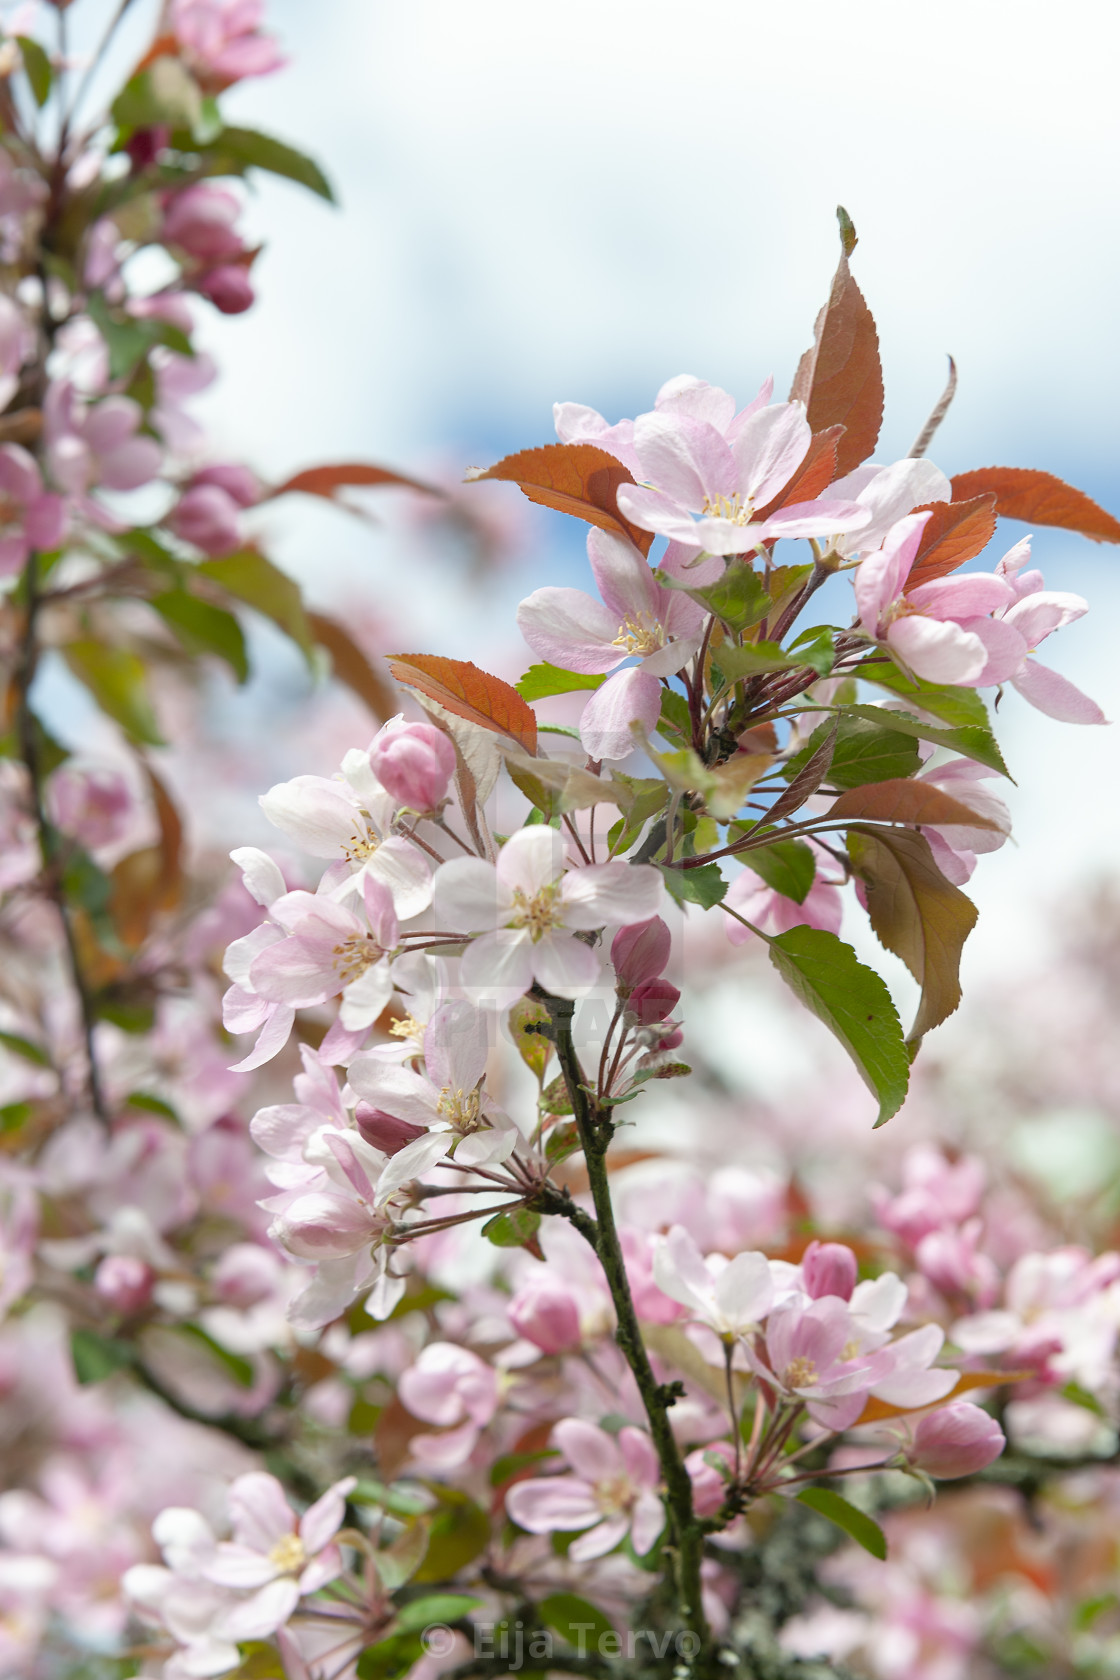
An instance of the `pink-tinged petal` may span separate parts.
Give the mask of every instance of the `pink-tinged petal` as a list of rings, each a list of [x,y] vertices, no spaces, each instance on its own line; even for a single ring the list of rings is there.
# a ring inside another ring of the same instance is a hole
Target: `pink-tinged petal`
[[[455,1152],[455,1162],[457,1166],[469,1167],[500,1163],[507,1160],[522,1139],[516,1128],[510,1125],[508,1130],[495,1128],[470,1134],[461,1141]],[[490,1118],[495,1121],[506,1118],[491,1110]]]
[[[592,1488],[580,1477],[563,1475],[552,1478],[533,1478],[515,1484],[506,1493],[506,1509],[513,1521],[531,1533],[543,1534],[586,1529],[599,1521],[601,1513]]]
[[[951,500],[951,485],[944,473],[925,458],[911,459],[907,458],[884,467],[862,466],[829,486],[829,496],[855,499],[868,510],[871,519],[851,544],[842,537],[839,546],[842,553],[867,552],[882,543],[892,526],[915,508],[931,502]]]
[[[391,892],[385,884],[367,871],[362,877],[361,895],[369,926],[375,941],[385,951],[392,949],[397,943],[399,930]]]
[[[738,425],[732,449],[738,473],[738,490],[758,505],[766,505],[784,488],[805,457],[811,440],[811,431],[802,403],[788,402],[758,409]]]
[[[561,890],[565,926],[581,931],[590,931],[605,925],[625,925],[657,915],[663,896],[663,883],[659,872],[651,866],[620,863],[607,863],[570,870],[564,877]]]
[[[671,541],[694,548],[706,546],[705,532],[701,528],[703,522],[694,522],[684,507],[674,499],[661,491],[644,485],[619,485],[616,497],[619,508],[626,518],[640,527],[668,537]]]
[[[541,824],[520,829],[510,836],[499,852],[496,868],[498,877],[511,893],[521,892],[530,900],[559,877],[564,867],[564,847],[560,835],[548,825]]]
[[[424,1033],[425,1062],[433,1085],[442,1088],[469,1090],[475,1087],[485,1071],[489,1045],[489,1030],[486,1018],[468,1003],[460,1000],[444,1004],[434,1014]]]
[[[251,1598],[220,1613],[214,1622],[213,1631],[219,1637],[240,1641],[267,1638],[287,1622],[298,1604],[300,1593],[298,1583],[290,1578],[275,1580],[263,1587]]]
[[[498,877],[494,866],[480,859],[460,858],[445,863],[437,869],[433,883],[434,915],[438,926],[457,932],[488,931],[507,919],[512,910],[512,892]]]
[[[339,1193],[315,1191],[296,1197],[282,1213],[278,1214],[270,1232],[281,1245],[298,1258],[318,1261],[344,1258],[368,1246],[373,1234],[373,1221],[369,1211],[353,1200]]]
[[[343,1029],[349,1033],[370,1028],[385,1008],[394,991],[390,964],[383,960],[372,965],[342,990],[339,1017]]]
[[[925,827],[921,830],[929,845],[935,862],[940,871],[951,884],[964,887],[975,870],[978,860],[975,851],[962,844],[954,845],[947,841],[937,829]],[[954,835],[959,831],[947,830]]]
[[[959,1372],[942,1369],[907,1369],[876,1383],[872,1391],[875,1397],[891,1405],[912,1408],[924,1407],[944,1398],[956,1387]]]
[[[474,940],[464,953],[460,965],[460,985],[479,1008],[508,1009],[533,983],[533,947],[527,931],[503,928]]]
[[[382,1206],[391,1195],[408,1183],[421,1176],[444,1157],[454,1137],[449,1132],[441,1131],[427,1134],[408,1145],[391,1158],[383,1172],[377,1186],[377,1202]]]
[[[627,1425],[619,1431],[618,1444],[627,1473],[632,1481],[639,1487],[655,1488],[661,1479],[658,1458],[649,1435],[644,1431]]]
[[[11,577],[22,571],[32,546],[25,532],[0,537],[0,577]]]
[[[1065,592],[1040,591],[1021,598],[1005,615],[1005,622],[1013,625],[1021,634],[1032,653],[1047,635],[1084,615],[1088,610],[1088,603],[1080,596]]]
[[[575,999],[585,996],[593,989],[599,979],[602,965],[599,954],[582,942],[562,932],[548,932],[534,945],[529,946],[534,978],[547,990],[560,997]]]
[[[328,1545],[314,1557],[298,1577],[298,1584],[301,1595],[307,1595],[320,1589],[338,1578],[344,1568],[344,1562],[340,1548],[336,1545]]]
[[[619,1476],[624,1471],[624,1463],[620,1447],[614,1438],[603,1430],[582,1419],[568,1417],[558,1422],[552,1432],[552,1442],[564,1455],[578,1475],[593,1483]]]
[[[1013,596],[1009,586],[1004,579],[989,573],[959,573],[952,576],[937,578],[907,591],[907,599],[917,610],[937,618],[967,619],[993,612],[1012,604]]]
[[[729,443],[733,443],[742,427],[750,417],[770,403],[774,388],[774,376],[768,375],[763,381],[755,398],[740,411],[725,432]]]
[[[283,1004],[272,1004],[257,1041],[250,1053],[240,1061],[231,1065],[229,1072],[249,1072],[273,1059],[288,1042],[294,1022],[294,1008]]]
[[[290,937],[271,946],[255,959],[250,970],[250,981],[255,991],[270,1000],[297,1008],[308,1007],[324,1001],[341,990],[341,984],[334,970],[330,947],[324,941],[312,942]]]
[[[292,838],[313,857],[334,858],[358,835],[363,826],[353,799],[337,784],[316,776],[301,776],[273,787],[260,797],[259,803],[268,820]]]
[[[517,610],[517,622],[523,638],[535,654],[563,669],[589,673],[606,672],[625,658],[625,650],[614,644],[620,629],[620,617],[584,592],[573,588],[545,587],[535,591],[520,604]]]
[[[633,421],[625,419],[611,427],[597,411],[583,405],[572,403],[556,403],[553,408],[555,429],[558,438],[563,442],[590,443],[621,460],[635,476],[640,475],[640,467],[633,445]]]
[[[42,493],[42,478],[36,462],[29,452],[19,445],[5,444],[0,447],[0,491],[22,504],[28,504]]]
[[[358,1096],[390,1115],[414,1124],[429,1125],[438,1118],[438,1094],[431,1081],[402,1067],[389,1064],[368,1053],[355,1058],[348,1071],[349,1082]]]
[[[438,1434],[414,1436],[410,1444],[410,1451],[415,1462],[429,1473],[449,1471],[461,1467],[472,1454],[480,1433],[477,1425],[468,1419],[457,1427]]]
[[[850,1299],[850,1310],[861,1328],[875,1334],[888,1332],[899,1319],[906,1305],[908,1294],[907,1287],[897,1273],[885,1272],[875,1279],[864,1280],[855,1286]],[[913,1355],[921,1347],[930,1346],[929,1359],[934,1358],[944,1338],[937,1326],[930,1325],[928,1329],[936,1334],[922,1343],[913,1343],[910,1350]],[[909,1343],[911,1338],[903,1338],[903,1342]]]
[[[693,630],[682,634],[679,626],[674,637],[658,650],[642,659],[640,667],[641,672],[656,679],[672,675],[681,670],[698,653],[703,637],[702,625]],[[661,714],[659,710],[657,716],[647,729],[647,733],[651,732]],[[689,606],[695,605],[683,598]],[[657,699],[660,705],[660,691]],[[683,618],[683,613],[676,616]]]
[[[1012,679],[1012,684],[1027,701],[1045,714],[1060,721],[1088,725],[1104,724],[1109,721],[1099,706],[1062,675],[1028,658]]]
[[[241,847],[230,853],[231,860],[240,871],[245,888],[258,903],[267,908],[273,901],[286,893],[287,887],[279,867],[269,855],[255,847]]]
[[[870,636],[878,636],[881,619],[885,609],[902,596],[904,583],[913,564],[929,514],[909,516],[896,522],[891,528],[879,549],[867,555],[855,571],[854,586],[857,607],[863,627]]]
[[[205,1578],[219,1585],[243,1589],[257,1588],[276,1578],[278,1572],[266,1551],[239,1544],[222,1542],[218,1545],[215,1556],[204,1570]]]
[[[889,627],[886,640],[888,647],[916,676],[932,682],[962,685],[976,684],[987,662],[987,651],[979,636],[969,633],[951,621],[937,621],[918,616],[897,618]]]
[[[665,1511],[661,1500],[654,1492],[646,1492],[639,1497],[634,1508],[631,1525],[631,1539],[636,1553],[641,1557],[646,1554],[658,1538],[665,1524]]]
[[[643,613],[656,618],[661,604],[661,592],[653,577],[650,566],[636,547],[627,538],[592,527],[587,540],[588,555],[596,585],[609,612],[616,615],[615,636],[622,620]]]
[[[678,375],[663,384],[655,397],[655,410],[681,416],[709,425],[724,436],[735,417],[735,400],[729,393],[692,375]]]
[[[693,1310],[708,1314],[712,1288],[712,1278],[693,1238],[683,1226],[675,1225],[654,1250],[652,1266],[653,1277],[658,1288],[672,1299]]]
[[[639,417],[635,422],[634,441],[642,468],[642,478],[674,499],[685,509],[701,511],[705,503],[721,495],[730,499],[738,488],[738,468],[732,452],[718,431],[710,425],[679,416],[654,412]]]
[[[335,1483],[315,1502],[305,1512],[299,1522],[299,1535],[308,1554],[312,1555],[318,1552],[332,1540],[344,1521],[346,1498],[358,1483],[355,1477],[346,1477]]]
[[[658,569],[692,587],[703,587],[718,581],[724,573],[725,564],[719,557],[711,556],[700,558],[702,551],[695,543],[670,542],[662,556]],[[666,591],[675,609],[682,602],[695,609],[703,621],[707,616],[703,609],[680,591]]]
[[[118,491],[134,490],[148,484],[159,473],[163,457],[162,449],[152,438],[137,437],[114,449],[111,453],[101,458],[100,482],[106,488]]]
[[[222,999],[222,1022],[227,1031],[237,1034],[259,1031],[277,1007],[254,993],[247,992],[235,984],[227,990]]]
[[[1029,650],[1017,627],[1001,619],[988,617],[960,620],[961,629],[977,637],[985,649],[986,661],[981,673],[975,680],[977,686],[986,686],[1007,681],[1018,671]]]
[[[431,867],[420,851],[403,837],[391,836],[382,842],[365,865],[365,872],[373,880],[382,884],[388,889],[396,915],[403,920],[409,920],[431,905],[433,892]],[[395,942],[394,938],[378,941],[387,946]]]
[[[852,1427],[862,1412],[867,1399],[868,1389],[862,1389],[848,1395],[810,1400],[807,1406],[808,1413],[813,1420],[829,1431],[840,1432]]]
[[[855,531],[861,528],[867,518],[866,511],[860,504],[836,500],[832,498],[822,498],[814,501],[791,504],[777,510],[760,524],[749,528],[757,542],[785,537],[792,538],[828,535],[839,528]]]
[[[714,1296],[717,1309],[728,1323],[744,1325],[762,1320],[773,1305],[774,1287],[769,1261],[763,1253],[746,1251],[739,1254],[714,1278]]]
[[[648,736],[656,728],[661,713],[661,681],[642,665],[618,672],[591,696],[583,711],[580,722],[580,741],[589,756],[595,760],[616,762],[627,758],[638,746],[639,740],[631,728],[632,723],[639,724]]]
[[[25,521],[25,533],[32,546],[43,551],[50,551],[61,545],[65,535],[68,521],[66,505],[63,498],[54,494],[46,493],[37,496],[28,504]]]
[[[293,1103],[267,1106],[257,1111],[250,1123],[250,1133],[257,1146],[274,1159],[294,1162],[302,1160],[304,1147],[312,1135],[324,1122],[324,1114],[307,1106]]]
[[[602,1522],[595,1528],[583,1535],[570,1546],[568,1554],[572,1561],[579,1563],[593,1560],[611,1551],[626,1535],[629,1525],[628,1519],[624,1516],[610,1518]]]
[[[798,926],[808,926],[839,934],[843,916],[843,897],[839,888],[834,884],[815,879],[802,903],[775,892],[771,894],[768,902],[763,908],[768,930],[778,935]],[[757,924],[758,918],[744,908],[739,912]],[[749,930],[740,929],[744,934]]]
[[[228,1501],[234,1539],[241,1546],[268,1553],[277,1542],[294,1532],[297,1519],[277,1478],[262,1472],[251,1472],[239,1477],[231,1484]]]

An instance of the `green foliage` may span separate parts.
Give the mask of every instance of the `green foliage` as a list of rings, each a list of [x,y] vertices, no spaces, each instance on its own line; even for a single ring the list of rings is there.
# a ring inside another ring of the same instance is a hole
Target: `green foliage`
[[[882,1530],[872,1518],[832,1490],[821,1487],[809,1487],[797,1495],[798,1501],[816,1511],[838,1527],[878,1560],[883,1561],[887,1558],[887,1542]]]
[[[255,168],[302,185],[331,204],[336,201],[330,184],[315,161],[296,149],[273,137],[255,130],[236,127],[225,127],[213,138],[210,149],[208,173],[243,173],[248,168]]]
[[[536,1607],[537,1615],[544,1626],[555,1632],[570,1645],[580,1650],[597,1649],[600,1636],[614,1633],[613,1626],[602,1610],[578,1595],[566,1592],[552,1593],[539,1601]]]
[[[40,108],[44,107],[50,96],[53,83],[53,72],[49,58],[40,43],[31,36],[16,36],[21,52],[24,69],[36,103]]]
[[[200,87],[178,58],[166,54],[132,76],[111,106],[111,116],[125,137],[136,129],[164,125],[177,132],[184,131],[184,138],[189,140],[203,118],[203,101]]]
[[[713,653],[712,660],[714,668],[723,679],[724,684],[733,684],[745,677],[793,669],[803,662],[791,657],[775,642],[763,640],[758,642],[749,642],[740,647],[733,644],[725,644]]]
[[[846,715],[882,726],[883,719],[889,718],[891,730],[924,740],[970,758],[1011,779],[1000,750],[990,729],[973,725],[943,728],[928,724],[906,713],[894,711],[886,713],[880,708],[857,703],[849,708]],[[880,779],[868,777],[864,780]]]
[[[500,1248],[524,1247],[535,1240],[542,1216],[537,1212],[523,1206],[496,1215],[483,1225],[481,1234],[494,1246]]]
[[[658,732],[678,735],[685,743],[691,742],[692,730],[692,722],[687,700],[684,695],[675,690],[666,688],[662,692],[660,718],[658,726]]]
[[[151,699],[148,692],[145,667],[139,656],[130,650],[90,639],[80,639],[66,645],[64,656],[71,670],[89,691],[102,711],[120,725],[132,740],[149,745],[164,745]]]
[[[515,686],[522,698],[531,702],[547,697],[580,690],[595,690],[606,680],[604,675],[568,671],[545,662],[532,665],[524,674]]]
[[[491,1486],[500,1487],[521,1471],[537,1464],[560,1456],[556,1449],[545,1448],[537,1451],[507,1453],[495,1460],[488,1475]]]
[[[874,971],[860,963],[851,947],[829,932],[800,925],[769,940],[770,957],[775,968],[805,1006],[831,1030],[849,1054],[864,1081],[879,1100],[878,1126],[890,1118],[902,1105],[907,1092],[910,1062],[899,1019],[885,983]]]
[[[72,1330],[70,1339],[71,1355],[76,1381],[85,1387],[100,1382],[132,1364],[134,1356],[130,1343],[101,1335],[92,1330],[80,1327]]]
[[[733,632],[741,632],[763,619],[771,606],[771,598],[749,561],[734,556],[729,562],[722,577],[710,585],[694,587],[658,568],[653,575],[663,587],[683,591],[717,617]]]
[[[806,745],[785,764],[783,773],[792,780],[825,742],[835,722],[837,729],[835,745],[826,778],[828,784],[844,789],[857,787],[882,780],[910,777],[920,768],[920,757],[913,733],[893,728],[894,713],[885,713],[875,708],[863,707],[837,714],[835,720],[827,719],[815,728]]]
[[[803,840],[785,840],[751,850],[742,860],[763,879],[770,888],[800,904],[804,903],[815,876],[815,859],[811,847]]]
[[[836,632],[829,626],[817,626],[806,629],[789,645],[789,652],[791,663],[810,666],[821,677],[827,677],[832,670],[836,654],[835,644]]]
[[[43,1047],[20,1035],[5,1031],[0,1031],[0,1046],[27,1061],[42,1067],[50,1067],[52,1064],[49,1056]]]
[[[973,726],[985,729],[990,728],[988,711],[984,700],[976,690],[957,686],[937,685],[909,676],[891,661],[876,661],[859,666],[858,674],[861,679],[890,691],[893,695],[910,701],[915,709],[926,712],[952,726]]]
[[[182,355],[193,356],[194,350],[188,335],[171,323],[153,318],[136,318],[110,308],[102,294],[93,292],[87,302],[87,311],[105,342],[108,354],[110,379],[115,381],[129,378],[154,346],[162,344]]]
[[[227,594],[253,608],[276,624],[301,650],[310,663],[313,646],[313,638],[298,585],[263,555],[251,548],[232,555],[200,562],[197,571],[217,583]]]
[[[244,683],[250,674],[243,631],[235,616],[231,613],[181,589],[176,589],[151,597],[150,604],[169,626],[187,653],[215,655],[231,667],[239,683]]]
[[[684,870],[666,865],[659,865],[666,886],[670,894],[678,904],[696,903],[706,910],[721,902],[726,893],[728,884],[722,876],[718,864],[713,862],[693,869]]]
[[[403,1632],[422,1629],[434,1623],[450,1623],[460,1619],[479,1606],[481,1601],[476,1598],[461,1594],[442,1593],[430,1595],[410,1601],[401,1608],[397,1616],[396,1627],[398,1632]]]
[[[424,1562],[413,1578],[418,1582],[445,1581],[467,1566],[485,1549],[490,1537],[490,1523],[484,1511],[463,1491],[443,1484],[425,1483],[440,1502],[429,1526],[429,1546]]]

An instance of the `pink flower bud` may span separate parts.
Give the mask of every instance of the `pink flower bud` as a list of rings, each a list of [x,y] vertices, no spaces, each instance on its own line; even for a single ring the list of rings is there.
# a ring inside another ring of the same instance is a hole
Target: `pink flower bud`
[[[134,173],[139,173],[154,164],[169,144],[171,131],[167,125],[154,125],[134,130],[124,148],[130,160]]]
[[[241,209],[238,199],[229,192],[200,183],[172,196],[165,211],[161,232],[162,241],[178,248],[201,263],[217,264],[239,256],[245,247],[234,225]]]
[[[197,289],[221,312],[227,314],[239,314],[249,309],[256,300],[249,274],[245,268],[235,263],[216,267],[197,281]]]
[[[619,993],[626,997],[633,988],[662,974],[671,954],[671,938],[668,927],[660,917],[655,916],[645,921],[621,928],[614,938],[611,949],[611,962],[614,967]]]
[[[836,1296],[850,1301],[857,1279],[857,1261],[852,1249],[838,1243],[813,1241],[806,1250],[801,1261],[802,1280],[807,1293],[814,1299],[826,1296]]]
[[[456,763],[454,749],[448,737],[432,725],[425,723],[407,723],[394,719],[384,726],[375,739],[370,752],[372,768],[386,791],[403,806],[418,812],[433,812],[446,796]]]
[[[48,803],[52,820],[61,831],[91,850],[112,845],[126,834],[133,817],[134,801],[128,782],[118,771],[106,769],[83,770],[67,765],[56,771],[49,784]]]
[[[241,508],[253,507],[261,500],[262,486],[256,474],[244,464],[231,462],[214,462],[196,471],[191,481],[192,486],[215,485],[222,489]]]
[[[152,1268],[144,1261],[133,1255],[108,1255],[100,1262],[94,1277],[94,1288],[97,1294],[119,1312],[127,1314],[136,1312],[148,1304],[155,1278]]]
[[[237,1243],[224,1251],[211,1274],[210,1281],[214,1293],[224,1304],[241,1309],[249,1308],[269,1298],[278,1286],[278,1265],[272,1254],[254,1243]]]
[[[696,1515],[705,1518],[715,1515],[724,1503],[728,1488],[728,1481],[708,1459],[715,1457],[723,1459],[730,1471],[735,1451],[729,1442],[717,1441],[705,1448],[699,1448],[688,1454],[685,1460],[685,1467],[692,1483],[693,1507]]]
[[[627,1015],[633,1017],[639,1026],[646,1027],[667,1019],[672,1013],[680,999],[680,991],[669,982],[661,978],[655,978],[635,986],[627,1003]]]
[[[365,1141],[389,1156],[393,1156],[425,1132],[425,1128],[387,1114],[364,1102],[360,1102],[354,1112],[357,1129]]]
[[[998,1423],[980,1406],[959,1400],[922,1417],[917,1424],[912,1445],[907,1456],[913,1467],[936,1479],[954,1479],[974,1473],[995,1460],[1005,1447],[1005,1436]]]
[[[574,1352],[580,1347],[582,1340],[579,1312],[576,1301],[568,1291],[556,1284],[544,1283],[528,1286],[518,1291],[510,1302],[508,1309],[509,1318],[516,1332],[547,1354]]]
[[[228,555],[241,546],[238,505],[225,490],[214,484],[193,486],[185,491],[167,521],[175,535],[212,556]]]

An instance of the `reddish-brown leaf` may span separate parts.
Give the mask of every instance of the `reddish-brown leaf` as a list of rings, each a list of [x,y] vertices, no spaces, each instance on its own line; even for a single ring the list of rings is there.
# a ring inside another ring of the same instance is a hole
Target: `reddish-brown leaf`
[[[808,452],[794,476],[773,501],[756,513],[756,518],[764,519],[778,508],[813,500],[822,493],[837,475],[838,450],[845,428],[838,425],[813,434]]]
[[[359,696],[378,720],[383,722],[395,714],[398,709],[392,685],[376,667],[344,628],[334,620],[326,616],[310,612],[306,614],[308,625],[315,641],[326,649],[330,655],[335,677]]]
[[[994,535],[996,524],[996,497],[990,493],[963,501],[937,502],[918,508],[914,512],[930,511],[907,583],[910,588],[946,575],[981,552]]]
[[[989,818],[979,816],[966,805],[927,782],[899,777],[845,791],[836,799],[827,814],[829,818],[845,818],[907,824],[944,824],[1001,830],[1001,825]]]
[[[271,499],[290,492],[298,491],[330,500],[334,498],[339,490],[348,487],[400,486],[438,496],[444,494],[438,488],[406,475],[373,464],[353,462],[333,464],[307,469],[296,474],[272,489],[265,499]]]
[[[456,715],[515,740],[530,754],[536,754],[537,722],[532,710],[511,685],[467,662],[434,655],[408,654],[388,657],[389,667],[397,681],[418,691]]]
[[[182,860],[183,831],[181,817],[164,783],[146,763],[144,769],[148,779],[160,836],[157,844],[143,848],[121,859],[112,871],[112,892],[108,909],[123,945],[136,949],[146,941],[156,914],[174,909],[181,900],[183,885]]]
[[[474,470],[467,475],[470,480],[502,480],[516,483],[529,500],[571,515],[601,528],[627,536],[645,555],[652,543],[654,534],[631,524],[617,508],[618,486],[635,482],[627,467],[605,451],[586,443],[558,443],[518,452],[505,458],[486,470]]]
[[[828,301],[816,320],[813,346],[801,357],[790,395],[804,402],[814,433],[839,425],[846,429],[838,441],[836,473],[843,477],[870,456],[877,441],[882,420],[884,395],[877,334],[873,317],[850,272],[846,253],[842,253]]]
[[[894,1418],[944,1405],[971,1390],[995,1388],[1036,1378],[1038,1373],[1030,1371],[1009,1371],[981,1370],[961,1373],[955,1386],[948,1394],[932,1405],[910,1408],[894,1405],[871,1396],[866,1402],[863,1410],[853,1427]]]
[[[997,467],[988,467],[955,476],[952,480],[954,502],[989,493],[996,496],[996,513],[1032,524],[1053,526],[1074,531],[1098,542],[1120,543],[1120,522],[1089,497],[1050,473],[1038,470]]]

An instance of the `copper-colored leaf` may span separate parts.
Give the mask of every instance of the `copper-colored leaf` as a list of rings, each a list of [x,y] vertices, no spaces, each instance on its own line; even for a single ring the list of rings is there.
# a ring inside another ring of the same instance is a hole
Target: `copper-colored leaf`
[[[486,470],[473,470],[467,477],[472,480],[502,480],[516,483],[530,501],[570,514],[600,528],[629,537],[644,555],[648,552],[654,534],[630,523],[617,508],[618,486],[635,482],[627,468],[613,456],[589,443],[558,443],[518,452],[505,458]]]
[[[511,685],[468,662],[433,655],[408,654],[388,656],[389,667],[397,681],[418,691],[454,714],[517,741],[528,753],[535,754],[537,743],[537,721],[532,710]]]
[[[1038,1372],[981,1370],[961,1373],[956,1384],[948,1394],[933,1404],[909,1408],[892,1404],[869,1396],[855,1426],[887,1420],[944,1405],[971,1390],[995,1388],[1035,1378]]]
[[[839,424],[813,434],[808,452],[793,477],[773,501],[757,511],[756,518],[765,519],[778,508],[810,501],[821,495],[837,475],[838,452],[845,428]]]
[[[894,778],[844,791],[835,801],[827,813],[828,818],[848,818],[906,824],[945,824],[1002,831],[1000,824],[992,819],[980,816],[969,807],[928,782],[917,779]]]
[[[994,535],[996,524],[996,498],[990,493],[963,501],[937,502],[918,508],[914,512],[930,512],[907,583],[908,589],[948,574],[980,553]]]
[[[791,390],[791,398],[805,402],[808,420],[815,433],[840,424],[845,430],[837,449],[837,473],[844,476],[870,456],[877,441],[882,420],[884,393],[875,321],[849,270],[847,254],[842,252],[828,301],[816,320],[813,346],[801,358]]]
[[[333,619],[324,615],[307,612],[307,622],[315,641],[326,649],[330,655],[335,677],[360,697],[379,721],[384,721],[395,714],[398,708],[392,686],[343,627]]]
[[[917,1013],[908,1038],[912,1044],[948,1017],[960,1003],[959,963],[963,946],[977,919],[976,906],[939,871],[926,838],[910,828],[849,829],[847,846],[854,868],[864,883],[867,908],[873,929],[883,946],[901,958],[923,989]]]
[[[1120,543],[1120,522],[1089,497],[1050,473],[1031,469],[988,467],[955,476],[952,480],[954,502],[989,493],[995,494],[997,514],[1033,524],[1053,526],[1074,531],[1098,542]]]
[[[121,859],[112,872],[112,890],[109,907],[114,925],[124,945],[136,950],[147,938],[156,914],[176,908],[182,896],[183,876],[181,859],[183,836],[181,817],[164,783],[149,765],[144,765],[159,829],[159,843],[141,849]]]
[[[294,491],[298,491],[331,500],[341,488],[351,487],[400,486],[435,495],[444,495],[440,489],[414,478],[370,463],[351,462],[325,465],[301,471],[268,492],[269,499]]]

